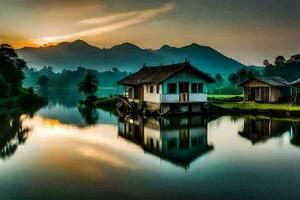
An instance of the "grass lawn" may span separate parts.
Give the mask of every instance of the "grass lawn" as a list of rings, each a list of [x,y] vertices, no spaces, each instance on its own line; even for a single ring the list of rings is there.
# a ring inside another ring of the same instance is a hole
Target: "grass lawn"
[[[234,103],[217,103],[213,105],[218,106],[225,109],[232,109],[249,110],[255,109],[260,110],[273,110],[290,111],[300,111],[300,106],[289,106],[291,105],[287,103],[285,104],[273,104],[255,103],[249,103],[238,102]]]
[[[115,105],[116,105],[118,101],[118,97],[114,96],[115,97],[100,98],[97,100],[96,100],[94,104],[97,106],[110,106],[115,107]]]
[[[209,93],[208,98],[213,99],[219,99],[223,100],[230,99],[236,97],[243,97],[242,93],[241,95],[228,95],[224,94],[226,95],[222,94],[210,94]]]

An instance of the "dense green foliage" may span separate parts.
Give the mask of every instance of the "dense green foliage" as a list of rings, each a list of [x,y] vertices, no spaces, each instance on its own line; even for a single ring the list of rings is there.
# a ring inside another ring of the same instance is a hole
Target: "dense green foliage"
[[[279,56],[275,59],[274,64],[271,64],[267,61],[265,61],[265,68],[264,75],[267,76],[279,76],[289,81],[293,81],[300,78],[300,61],[299,57],[298,60],[292,58],[286,61],[284,57],[283,56]]]
[[[94,74],[90,73],[89,72],[79,84],[79,91],[82,92],[87,96],[91,96],[95,94],[98,88],[99,81],[98,80]]]
[[[252,77],[257,76],[261,76],[261,70],[257,67],[245,67],[235,72],[230,74],[227,78],[227,79],[222,76],[222,75],[218,73],[215,77],[216,83],[209,85],[209,93],[212,94],[226,94],[237,95],[242,94],[242,89],[235,86],[238,84],[238,83]]]
[[[45,75],[43,75],[38,79],[37,84],[41,86],[39,87],[43,87],[47,86],[47,85],[49,81],[48,77]]]
[[[24,69],[25,75],[24,85],[34,87],[40,87],[39,80],[42,76],[46,76],[48,79],[46,86],[47,88],[60,89],[70,89],[77,90],[79,82],[83,80],[86,74],[90,73],[96,76],[99,81],[99,89],[107,88],[108,89],[113,88],[117,88],[116,82],[121,79],[127,76],[129,74],[126,72],[122,72],[115,68],[111,71],[99,72],[95,70],[87,69],[79,67],[74,71],[69,70],[65,70],[61,72],[54,72],[51,67],[45,67],[40,70],[28,69]]]
[[[233,85],[236,85],[241,82],[250,78],[257,76],[261,76],[261,73],[258,71],[251,69],[243,68],[234,73],[230,74],[230,76],[228,78],[229,82]]]
[[[10,45],[6,44],[1,44],[0,47],[0,106],[12,107],[26,105],[41,104],[42,102],[41,98],[34,94],[33,88],[22,88],[22,82],[24,78],[24,74],[23,70],[27,67],[25,61],[19,58],[15,51]]]
[[[1,91],[0,93],[0,97],[4,97],[18,94],[20,92],[22,84],[22,80],[24,79],[24,74],[22,70],[26,67],[26,62],[23,60],[18,58],[17,54],[11,46],[7,44],[1,44],[0,47],[0,87]]]

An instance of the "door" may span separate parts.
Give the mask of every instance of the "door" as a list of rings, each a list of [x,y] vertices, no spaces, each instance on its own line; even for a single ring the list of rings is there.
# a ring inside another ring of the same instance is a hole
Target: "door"
[[[189,100],[189,83],[187,82],[183,82],[179,83],[179,98],[180,102],[188,102]]]
[[[179,83],[179,93],[189,93],[189,83],[187,82],[183,82]]]
[[[179,147],[182,148],[189,148],[189,129],[185,128],[181,128],[179,131]]]

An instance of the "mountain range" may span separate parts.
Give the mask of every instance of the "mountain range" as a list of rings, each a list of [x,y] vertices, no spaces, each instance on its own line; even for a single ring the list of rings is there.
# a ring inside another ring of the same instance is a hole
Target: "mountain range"
[[[36,68],[41,68],[45,66],[51,66],[54,70],[61,71],[64,69],[68,69],[75,70],[79,66],[100,71],[110,70],[111,68],[116,67],[120,70],[134,72],[144,65],[150,66],[155,65],[161,65],[182,62],[187,59],[191,62],[191,64],[203,71],[212,74],[220,73],[224,76],[227,76],[231,73],[236,71],[246,66],[239,62],[222,54],[214,49],[206,46],[202,46],[194,43],[183,47],[172,47],[168,45],[164,45],[160,48],[155,50],[151,49],[144,49],[130,43],[125,43],[111,47],[113,48],[99,48],[91,45],[82,40],[77,40],[73,42],[63,42],[53,46],[43,47],[26,47],[17,50],[19,57],[25,59],[29,67]]]

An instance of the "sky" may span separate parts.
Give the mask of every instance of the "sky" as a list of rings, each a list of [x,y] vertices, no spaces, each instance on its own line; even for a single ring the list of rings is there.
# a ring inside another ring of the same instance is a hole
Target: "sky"
[[[276,56],[282,55],[288,58],[292,55],[300,53],[300,14],[299,10],[300,0],[196,0],[64,0],[0,0],[0,43],[9,43],[16,48],[21,48],[25,46],[38,46],[58,43],[62,41],[72,41],[81,39],[95,46],[108,48],[121,43],[128,42],[133,43],[143,48],[149,48],[156,49],[165,44],[172,46],[180,47],[193,43],[209,46],[232,58],[249,65],[262,65],[264,58],[273,63]]]

